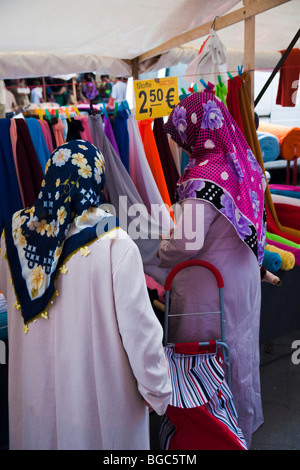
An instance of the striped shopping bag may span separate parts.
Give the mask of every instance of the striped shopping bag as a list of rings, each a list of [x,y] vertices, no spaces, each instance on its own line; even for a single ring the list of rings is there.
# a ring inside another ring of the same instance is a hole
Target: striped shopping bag
[[[243,450],[247,449],[244,437],[237,423],[237,415],[232,394],[227,383],[222,365],[222,356],[216,349],[213,341],[209,346],[203,347],[196,343],[176,344],[170,347],[166,345],[165,349],[172,386],[172,396],[160,427],[160,441],[161,449],[168,450]]]

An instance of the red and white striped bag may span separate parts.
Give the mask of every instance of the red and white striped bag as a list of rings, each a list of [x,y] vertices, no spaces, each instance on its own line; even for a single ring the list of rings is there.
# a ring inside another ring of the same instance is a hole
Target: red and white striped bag
[[[162,420],[160,430],[160,441],[161,449],[168,450],[247,450],[244,437],[241,430],[238,426],[237,414],[233,401],[233,397],[226,380],[224,371],[222,367],[222,355],[216,351],[215,342],[210,346],[204,348],[197,343],[176,344],[170,347],[165,347],[165,353],[167,358],[172,388],[172,396],[165,415]]]

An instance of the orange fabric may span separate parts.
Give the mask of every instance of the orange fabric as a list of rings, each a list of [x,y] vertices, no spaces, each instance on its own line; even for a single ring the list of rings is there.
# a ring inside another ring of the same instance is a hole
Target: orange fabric
[[[279,141],[280,145],[280,156],[286,160],[293,160],[294,156],[300,157],[300,127],[285,126],[271,123],[260,122],[258,129],[258,131],[271,133],[277,137]]]
[[[140,121],[138,123],[141,136],[143,143],[146,156],[148,162],[159,191],[164,202],[171,209],[171,202],[165,179],[156,143],[155,139],[151,125],[152,125],[153,120],[148,119]],[[173,219],[173,215],[171,214],[171,215]]]

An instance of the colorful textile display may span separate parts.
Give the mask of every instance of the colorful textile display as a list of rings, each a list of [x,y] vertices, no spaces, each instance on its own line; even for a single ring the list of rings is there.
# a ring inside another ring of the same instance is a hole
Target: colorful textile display
[[[300,264],[300,244],[298,248],[289,244],[287,244],[285,240],[278,237],[282,242],[277,241],[267,237],[266,241],[267,245],[276,247],[282,250],[287,251],[293,254],[295,258],[295,265],[299,266]]]
[[[286,270],[286,271],[294,268],[295,264],[295,258],[294,254],[289,251],[283,250],[279,248],[272,245],[266,245],[264,250],[274,254],[278,254],[280,257],[282,262],[281,267],[282,270]]]
[[[167,186],[158,151],[153,132],[152,128],[152,124],[153,120],[146,119],[146,120],[141,121],[140,120],[138,124],[145,150],[146,156],[155,180],[163,200],[165,204],[169,207],[171,206],[171,202],[170,197]]]
[[[280,155],[283,159],[288,160],[293,160],[294,156],[300,157],[300,128],[298,127],[287,126],[276,124],[264,122],[260,121],[258,129],[259,132],[267,132],[275,135],[278,139],[280,146]]]

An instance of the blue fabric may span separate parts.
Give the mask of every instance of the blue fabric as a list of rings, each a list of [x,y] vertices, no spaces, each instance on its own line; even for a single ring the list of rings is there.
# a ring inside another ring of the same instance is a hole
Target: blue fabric
[[[274,189],[270,188],[270,190],[271,194],[275,194],[300,199],[300,191],[294,191],[286,190]]]
[[[263,159],[264,162],[268,162],[276,160],[279,156],[280,152],[280,144],[278,138],[274,135],[270,133],[257,131],[257,135]]]
[[[10,119],[0,119],[0,192],[0,235],[6,223],[12,215],[15,212],[23,207],[17,177],[10,137]]]
[[[263,267],[267,270],[273,273],[277,271],[281,268],[282,263],[282,259],[278,253],[269,252],[268,250],[264,250]]]
[[[181,173],[183,173],[189,161],[189,156],[183,151],[182,150],[182,154],[181,169]]]
[[[128,121],[128,113],[124,106],[121,104],[115,118],[113,126],[113,130],[119,153],[121,160],[125,167],[129,174],[129,137],[127,119]]]
[[[42,169],[43,173],[45,173],[45,168],[47,161],[50,157],[50,153],[45,140],[42,130],[38,121],[34,118],[26,118],[26,120],[28,127],[31,139],[33,144],[39,161]]]
[[[0,312],[0,338],[1,340],[9,338],[8,337],[7,319],[7,311],[3,311],[5,312]]]

